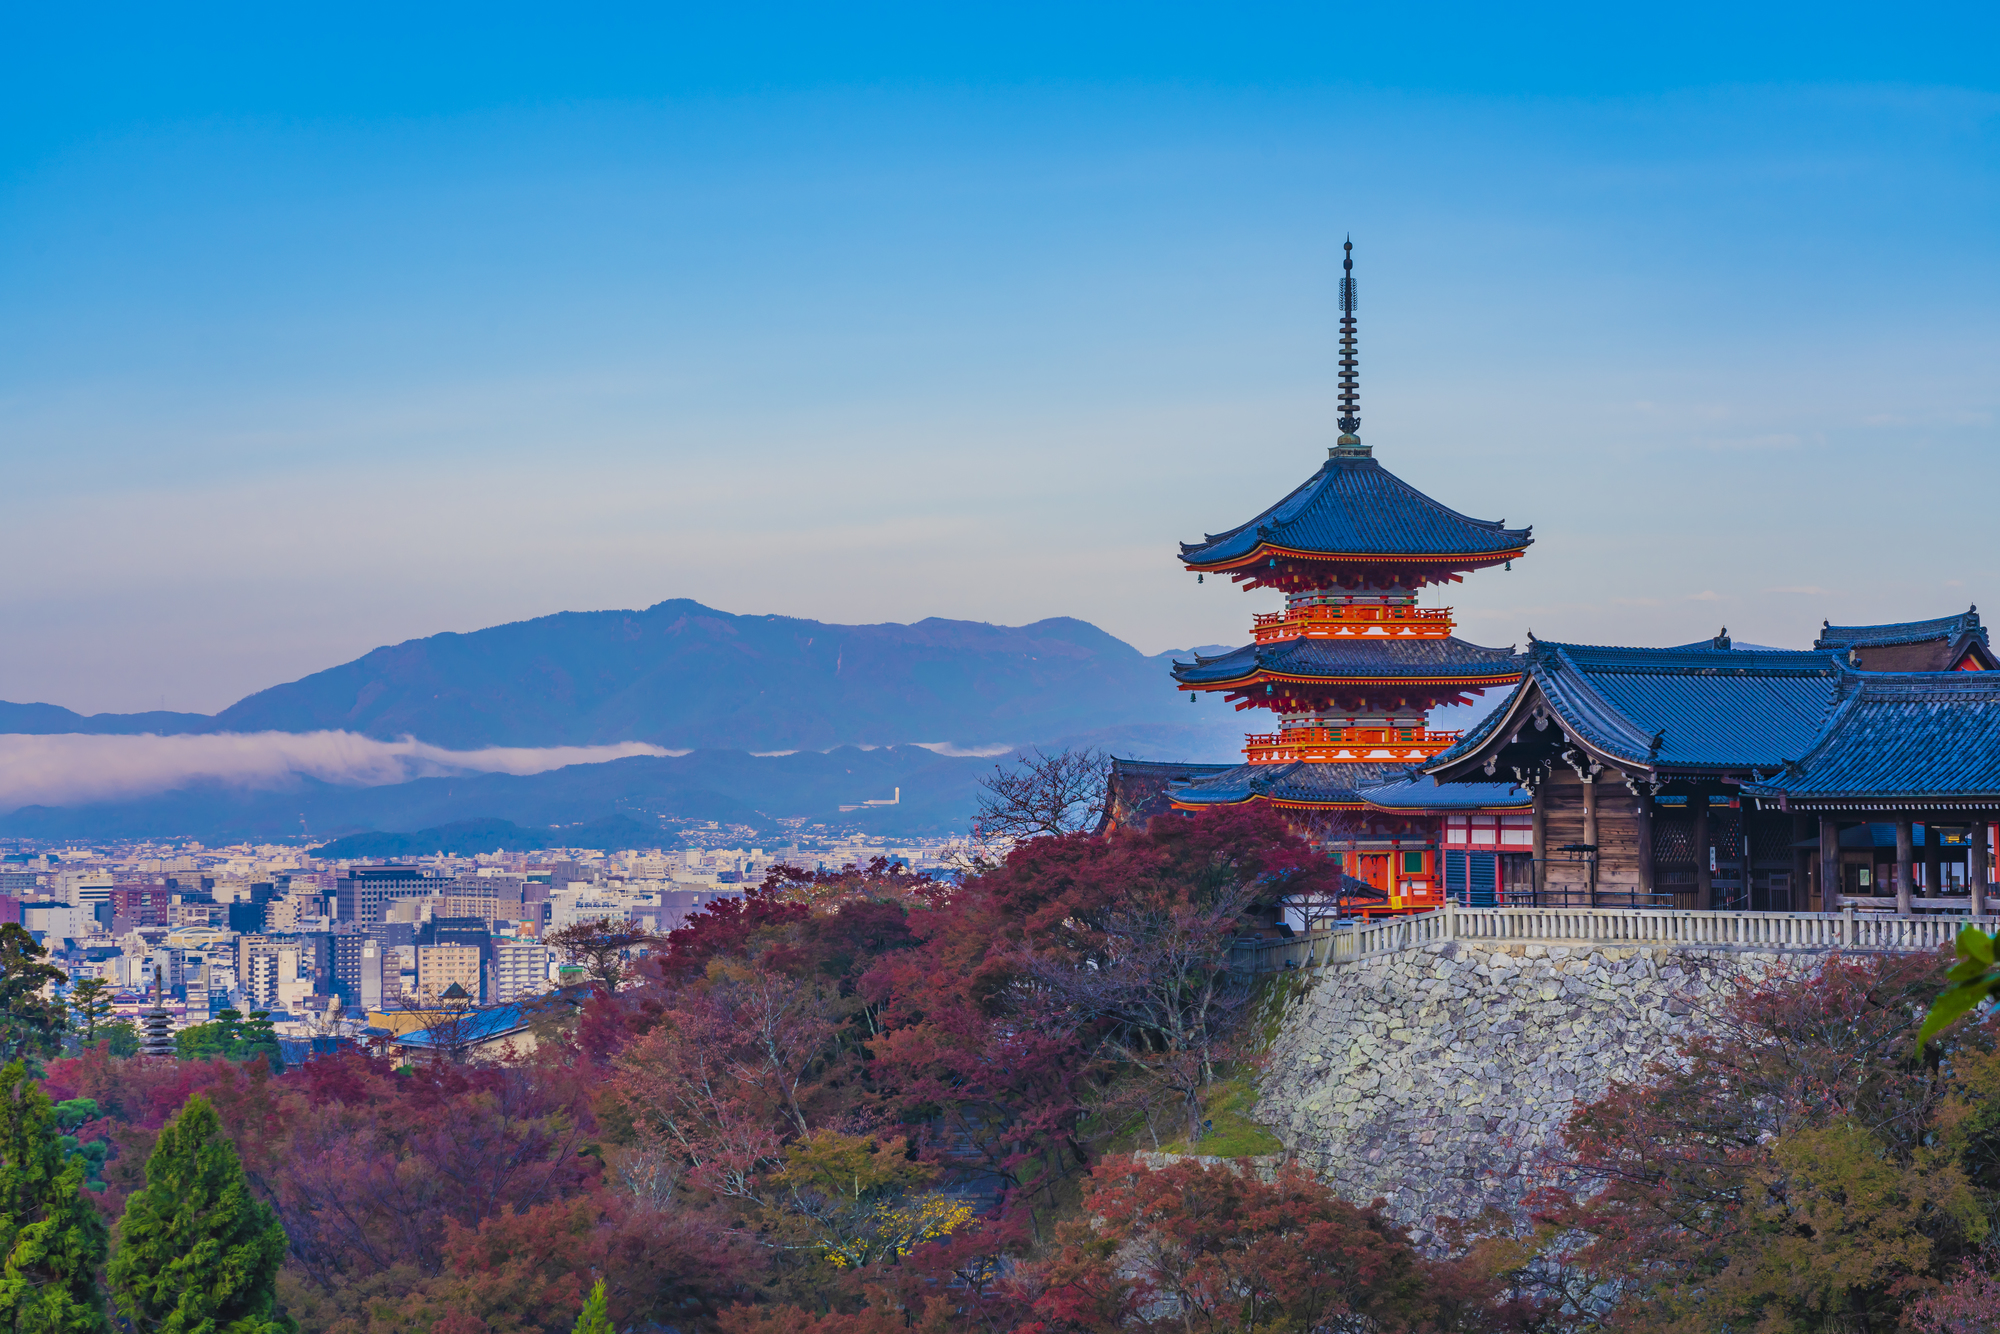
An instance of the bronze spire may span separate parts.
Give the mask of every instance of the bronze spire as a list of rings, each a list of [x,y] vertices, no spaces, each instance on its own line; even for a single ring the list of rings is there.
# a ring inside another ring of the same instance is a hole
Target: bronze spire
[[[1354,447],[1361,443],[1356,433],[1360,424],[1358,412],[1358,365],[1356,356],[1355,281],[1353,277],[1352,245],[1351,236],[1344,243],[1343,275],[1340,287],[1341,325],[1340,416],[1337,423],[1343,432],[1336,443],[1342,447]]]

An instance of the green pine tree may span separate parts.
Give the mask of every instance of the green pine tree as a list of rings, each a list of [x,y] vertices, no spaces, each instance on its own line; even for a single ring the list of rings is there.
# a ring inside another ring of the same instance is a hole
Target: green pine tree
[[[196,1095],[161,1133],[146,1167],[146,1186],[131,1196],[118,1228],[118,1245],[108,1272],[121,1315],[141,1334],[292,1334],[296,1323],[277,1309],[275,1279],[288,1245],[286,1236],[272,1209],[253,1197],[233,1144],[222,1135],[219,1120],[205,1096]]]
[[[108,1249],[106,1229],[94,1206],[80,1194],[87,1167],[82,1156],[67,1156],[60,1145],[55,1110],[45,1093],[29,1079],[23,1062],[16,1060],[0,1069],[0,1254],[0,1328],[23,1334],[103,1334],[110,1329],[97,1279]]]
[[[66,970],[44,962],[48,952],[18,923],[0,924],[0,1057],[11,1059],[56,1054],[69,1022],[66,1004],[59,998],[52,999],[43,993],[51,984],[62,985],[68,981]]]
[[[600,1277],[590,1292],[571,1334],[615,1334],[615,1328],[609,1318],[605,1282]]]

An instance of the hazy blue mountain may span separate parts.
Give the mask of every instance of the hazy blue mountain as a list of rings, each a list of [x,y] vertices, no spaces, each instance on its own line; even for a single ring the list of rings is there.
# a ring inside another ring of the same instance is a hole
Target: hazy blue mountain
[[[437,827],[407,832],[369,832],[348,835],[317,848],[315,855],[330,860],[411,858],[440,853],[463,856],[500,851],[518,852],[557,848],[619,850],[656,843],[660,836],[658,828],[623,814],[587,824],[560,828],[523,826],[504,820],[483,819],[459,821]]]
[[[470,820],[500,820],[524,827],[593,826],[624,816],[672,836],[662,819],[708,820],[768,827],[789,816],[896,836],[967,829],[978,780],[991,773],[997,759],[942,757],[919,747],[901,746],[760,757],[741,751],[698,751],[682,757],[639,757],[521,776],[440,777],[375,787],[340,786],[302,777],[283,789],[253,791],[207,779],[146,798],[58,808],[31,805],[0,816],[0,836],[40,839],[195,838],[212,844],[243,839],[318,839],[362,831],[433,829]],[[838,807],[891,797],[901,788],[901,803],[841,813]]]
[[[131,714],[81,715],[63,707],[42,703],[23,704],[0,701],[0,733],[44,735],[66,733],[131,735],[146,733],[179,734],[216,731],[216,720],[208,715],[159,711]]]
[[[1189,708],[1167,674],[1169,653],[1150,657],[1086,622],[1060,617],[1016,628],[934,618],[915,623],[844,626],[776,616],[737,616],[679,598],[639,611],[564,613],[463,634],[445,633],[374,650],[359,659],[247,697],[218,714],[79,715],[47,705],[0,705],[0,730],[32,732],[354,731],[386,740],[408,735],[452,748],[645,741],[676,749],[724,747],[758,751],[930,742],[968,746],[1085,740],[1121,749],[1186,755],[1231,748],[1239,727],[1218,708]]]

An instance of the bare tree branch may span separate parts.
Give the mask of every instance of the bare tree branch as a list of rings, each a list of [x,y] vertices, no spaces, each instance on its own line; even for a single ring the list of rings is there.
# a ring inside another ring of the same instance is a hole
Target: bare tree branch
[[[1051,753],[1035,748],[1017,753],[1010,767],[995,766],[995,775],[982,781],[972,830],[976,839],[1004,837],[1027,838],[1075,833],[1094,829],[1103,815],[1113,757],[1093,748],[1067,749]]]

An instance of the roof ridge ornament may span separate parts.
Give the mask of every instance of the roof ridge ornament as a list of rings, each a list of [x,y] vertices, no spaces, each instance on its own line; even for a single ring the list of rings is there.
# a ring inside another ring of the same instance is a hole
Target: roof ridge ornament
[[[1360,423],[1359,405],[1356,318],[1356,289],[1353,274],[1351,234],[1344,243],[1343,274],[1340,285],[1341,331],[1340,387],[1338,397],[1341,409],[1337,423],[1342,433],[1330,455],[1334,457],[1358,457],[1368,455],[1370,451],[1361,442],[1357,434]]]

